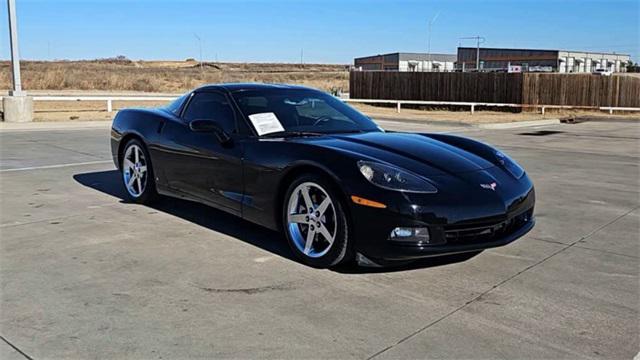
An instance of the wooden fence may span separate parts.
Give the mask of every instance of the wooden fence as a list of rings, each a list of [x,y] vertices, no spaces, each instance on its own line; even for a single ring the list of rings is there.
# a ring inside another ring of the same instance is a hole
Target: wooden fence
[[[522,86],[522,98],[523,104],[530,104],[537,105],[542,104],[605,107],[640,107],[640,78],[629,76],[608,76],[585,74],[531,74],[525,73],[523,77]]]
[[[545,74],[525,73],[519,74],[497,73],[437,73],[415,72],[350,72],[350,97],[356,99],[416,100],[431,101],[476,102],[523,104],[528,105],[561,105],[597,107],[604,106],[627,107],[640,107],[640,78],[627,76],[606,76],[586,74]]]

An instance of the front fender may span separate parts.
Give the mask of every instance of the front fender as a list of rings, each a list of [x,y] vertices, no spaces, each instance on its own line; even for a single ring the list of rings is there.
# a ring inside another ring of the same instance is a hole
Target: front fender
[[[161,127],[167,119],[167,115],[164,111],[156,109],[123,109],[118,112],[114,118],[111,130],[111,151],[113,160],[116,166],[120,169],[119,159],[119,155],[124,142],[133,137],[140,139],[148,148],[151,158],[153,164],[155,154],[153,150],[154,144],[158,143],[162,141],[160,134]]]
[[[280,201],[287,182],[292,180],[293,176],[303,169],[316,169],[331,178],[341,190],[345,196],[351,194],[353,181],[356,176],[360,176],[356,164],[356,160],[338,150],[319,146],[310,143],[286,140],[274,140],[248,139],[245,144],[244,163],[245,200],[243,204],[243,218],[273,229],[277,229],[280,212]]]

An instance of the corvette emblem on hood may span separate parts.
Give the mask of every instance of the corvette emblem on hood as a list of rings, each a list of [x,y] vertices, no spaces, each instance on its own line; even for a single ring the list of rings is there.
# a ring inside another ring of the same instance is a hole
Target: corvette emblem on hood
[[[497,183],[495,182],[491,182],[493,183],[485,184],[480,184],[480,186],[484,189],[495,191],[496,187],[497,187]]]

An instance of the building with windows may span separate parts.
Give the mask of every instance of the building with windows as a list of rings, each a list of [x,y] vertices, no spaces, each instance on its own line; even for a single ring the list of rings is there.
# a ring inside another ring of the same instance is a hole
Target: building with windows
[[[456,54],[444,54],[408,53],[391,53],[389,54],[377,55],[358,58],[354,59],[354,69],[362,71],[391,71],[414,72],[419,72],[432,71],[436,72],[447,71],[455,71]]]
[[[499,48],[479,48],[480,71],[508,71],[510,67],[519,66],[522,71],[572,73],[590,73],[599,69],[603,69],[614,72],[626,72],[626,66],[631,60],[629,55],[610,53],[556,50],[517,49]],[[478,49],[474,47],[458,47],[456,65],[457,71],[475,71],[478,57]]]

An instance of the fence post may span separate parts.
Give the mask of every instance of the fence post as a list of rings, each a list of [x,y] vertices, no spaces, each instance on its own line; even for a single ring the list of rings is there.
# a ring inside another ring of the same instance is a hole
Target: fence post
[[[399,100],[397,103],[397,113],[400,113],[401,111],[401,103]]]
[[[473,116],[475,109],[475,104],[472,104],[471,107],[471,113]]]
[[[112,112],[113,111],[112,104],[112,100],[110,99],[108,100],[107,101],[107,110],[108,112]]]
[[[545,115],[545,106],[542,106],[541,109],[541,114],[544,115]]]
[[[612,116],[613,112],[613,107],[610,107],[609,110],[609,114],[611,114]]]

